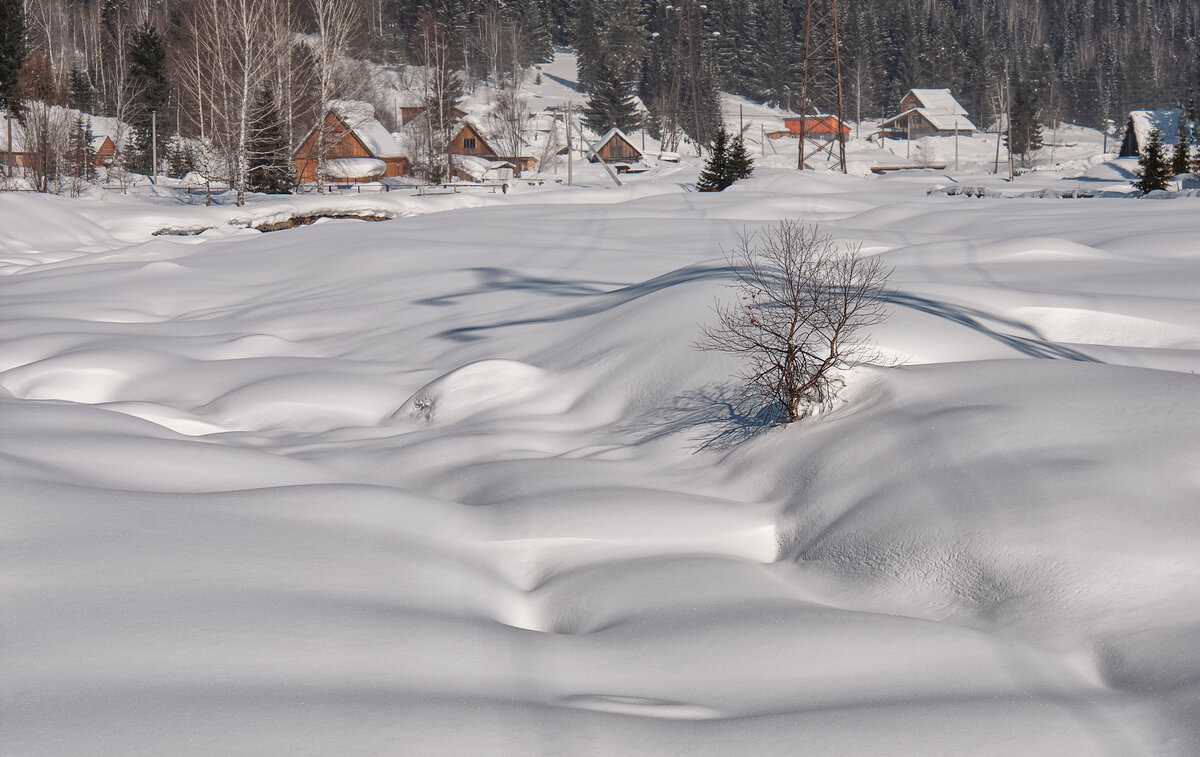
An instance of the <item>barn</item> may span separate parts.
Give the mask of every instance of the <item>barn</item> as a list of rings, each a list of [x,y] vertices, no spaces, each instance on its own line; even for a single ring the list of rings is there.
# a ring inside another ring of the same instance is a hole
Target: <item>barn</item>
[[[613,127],[593,145],[594,154],[588,157],[590,162],[597,162],[596,155],[606,163],[632,163],[640,161],[643,157],[641,152],[619,128]]]
[[[1138,110],[1130,112],[1119,157],[1138,157],[1143,149],[1149,141],[1151,132],[1156,129],[1160,132],[1164,146],[1173,147],[1178,140],[1178,132],[1182,111],[1178,108],[1150,110]]]
[[[403,154],[397,141],[374,116],[374,108],[370,103],[350,100],[330,100],[322,124],[313,128],[304,138],[294,153],[296,180],[298,184],[311,183],[317,181],[319,129],[324,128],[326,144],[322,170],[323,178],[340,183],[360,183],[407,175],[410,161]]]
[[[838,138],[839,134],[843,137],[849,134],[850,128],[844,121],[840,122],[835,115],[808,115],[799,117],[785,118],[784,122],[788,135],[798,137],[803,127],[808,139],[817,139],[832,140]]]
[[[493,163],[506,163],[511,165],[516,176],[534,169],[536,165],[536,159],[531,156],[514,156],[500,155],[483,135],[482,130],[470,120],[464,122],[452,140],[448,151],[451,155],[480,158]],[[478,180],[472,172],[456,171],[463,180]]]
[[[882,136],[899,139],[938,136],[971,136],[978,128],[968,119],[969,114],[957,100],[949,89],[911,89],[900,102],[900,114],[883,122],[881,126]]]

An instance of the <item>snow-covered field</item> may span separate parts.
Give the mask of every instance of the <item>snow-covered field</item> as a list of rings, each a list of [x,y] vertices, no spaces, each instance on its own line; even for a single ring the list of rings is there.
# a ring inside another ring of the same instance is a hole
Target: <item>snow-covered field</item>
[[[164,191],[103,201],[0,195],[0,472],[0,754],[20,755],[1197,755],[1200,743],[1200,199],[969,199],[925,194],[930,187],[978,179],[1000,190],[1081,185],[1120,189],[1128,168],[1109,164],[1069,179],[1036,175],[1014,183],[929,172],[868,179],[770,169],[722,194],[690,193],[695,164],[658,169],[618,190],[585,173],[586,188],[534,187],[506,194],[257,199],[246,208],[188,206]],[[721,251],[739,232],[784,218],[805,219],[895,267],[890,321],[875,330],[876,343],[903,366],[855,370],[833,411],[792,427],[760,427],[730,381],[737,361],[691,347],[715,297],[730,296]],[[153,231],[276,217],[325,203],[388,209],[391,222],[332,221],[268,235],[227,225],[196,236],[152,236]]]

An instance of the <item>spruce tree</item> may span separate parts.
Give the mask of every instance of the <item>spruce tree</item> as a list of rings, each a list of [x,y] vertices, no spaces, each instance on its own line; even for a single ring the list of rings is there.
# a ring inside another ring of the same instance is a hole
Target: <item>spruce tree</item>
[[[68,106],[84,113],[92,113],[94,100],[94,90],[86,73],[77,68],[72,68],[69,75],[68,82],[67,102]]]
[[[93,135],[91,127],[91,121],[80,113],[73,124],[69,143],[68,158],[70,176],[80,180],[92,180],[95,175],[95,154],[92,148]]]
[[[588,127],[598,134],[603,134],[615,127],[625,132],[639,125],[640,121],[629,85],[604,58],[597,69],[593,83],[584,112],[584,117]]]
[[[269,88],[263,87],[256,94],[251,113],[251,137],[248,144],[249,162],[247,190],[271,194],[290,194],[294,181],[287,139],[274,94]]]
[[[746,147],[743,135],[739,134],[730,143],[727,162],[730,181],[732,183],[752,175],[754,164]]]
[[[166,77],[166,52],[164,39],[148,21],[134,32],[129,41],[129,78],[132,91],[136,94],[130,119],[134,132],[131,167],[135,172],[149,174],[153,171],[152,158],[156,146],[159,157],[165,157],[166,129],[158,129],[158,145],[152,145],[153,125],[153,113],[162,109],[167,103],[169,96],[169,87]]]
[[[23,0],[0,0],[0,105],[7,106],[16,92],[17,76],[25,57],[25,25]]]
[[[603,58],[603,54],[595,8],[596,0],[578,0],[573,38],[577,57],[577,76],[580,91],[590,91],[595,82],[596,72]]]
[[[1186,128],[1180,134],[1172,154],[1171,169],[1173,175],[1177,176],[1189,172],[1190,168],[1190,147]]]
[[[1168,166],[1165,159],[1163,145],[1160,131],[1156,129],[1151,132],[1149,142],[1144,149],[1139,159],[1140,170],[1137,179],[1133,186],[1144,194],[1149,192],[1166,188],[1168,177]]]
[[[1011,131],[1012,141],[1010,148],[1014,155],[1021,156],[1022,163],[1027,166],[1032,162],[1032,156],[1043,147],[1042,127],[1040,123],[1040,105],[1037,92],[1030,81],[1020,81],[1014,88]]]
[[[709,157],[699,177],[696,186],[698,192],[720,192],[732,184],[734,180],[731,171],[729,145],[729,135],[723,126],[718,128],[714,137]]]

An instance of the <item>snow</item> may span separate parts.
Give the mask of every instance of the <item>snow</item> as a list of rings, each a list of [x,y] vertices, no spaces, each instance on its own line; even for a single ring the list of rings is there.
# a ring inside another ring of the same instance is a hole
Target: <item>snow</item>
[[[394,137],[374,116],[374,106],[367,102],[354,100],[331,100],[329,106],[351,129],[375,158],[400,157],[405,155],[404,151]]]
[[[913,108],[885,122],[891,123],[914,112],[919,113],[937,129],[945,131],[963,130],[976,131],[977,127],[965,116],[926,108]]]
[[[350,179],[366,177],[380,177],[386,172],[386,165],[384,161],[371,158],[339,158],[326,161],[322,167],[322,173],[331,178]]]
[[[969,114],[953,95],[951,90],[946,88],[938,89],[923,88],[909,90],[920,103],[922,108],[932,113],[964,116]]]
[[[850,140],[851,175],[795,171],[794,139],[759,144],[756,175],[719,194],[689,191],[701,163],[691,152],[613,187],[601,168],[575,161],[575,185],[514,183],[509,193],[252,196],[244,209],[219,196],[214,207],[168,183],[75,199],[0,192],[0,469],[5,483],[0,517],[1,753],[94,755],[579,754],[1196,755],[1200,750],[1200,509],[1200,246],[1194,189],[1136,200],[1128,160],[1105,161],[1098,131],[1060,126],[1036,173],[993,176],[994,134],[959,139],[961,169],[871,175],[866,165],[905,158],[904,142]],[[731,383],[737,359],[692,348],[715,300],[732,296],[722,253],[741,234],[787,217],[811,222],[893,267],[890,319],[871,333],[896,366],[848,370],[837,406],[796,426],[765,427]],[[317,213],[384,215],[386,223],[333,220],[264,235],[246,226]],[[753,137],[783,112],[725,98],[726,117]],[[952,166],[955,139],[925,143]],[[981,198],[930,193],[951,186],[983,188]],[[1104,199],[1058,199],[1064,191],[1087,189]],[[209,230],[192,236],[154,236],[165,228]]]
[[[1160,131],[1163,144],[1167,146],[1174,146],[1178,141],[1178,129],[1181,112],[1179,108],[1170,108],[1154,110],[1136,110],[1130,112],[1130,121],[1136,133],[1138,145],[1143,146],[1149,144],[1151,132],[1156,129]]]

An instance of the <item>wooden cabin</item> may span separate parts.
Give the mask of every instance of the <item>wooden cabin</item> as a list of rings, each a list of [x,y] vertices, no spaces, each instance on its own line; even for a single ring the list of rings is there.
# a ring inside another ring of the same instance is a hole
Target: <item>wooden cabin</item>
[[[313,128],[305,137],[294,152],[295,172],[297,184],[311,183],[317,181],[319,129],[324,129],[326,145],[322,168],[323,178],[335,183],[359,183],[377,181],[383,178],[400,177],[409,173],[410,164],[396,140],[374,116],[374,106],[362,101],[333,100],[328,104],[322,124]]]
[[[425,112],[427,106],[424,104],[400,105],[401,125],[407,125],[422,116]],[[457,106],[452,109],[452,117],[456,120],[462,120],[466,118],[468,114]]]
[[[640,161],[643,156],[641,152],[621,130],[614,127],[599,140],[594,146],[595,155],[588,155],[589,162],[596,162],[596,155],[606,163],[632,163]]]
[[[93,154],[93,166],[97,168],[104,167],[109,167],[113,165],[115,161],[117,152],[115,143],[109,135],[102,135],[100,136],[94,136],[91,142],[91,147]]]
[[[536,158],[529,156],[509,156],[499,154],[483,135],[480,129],[470,121],[465,121],[452,140],[448,152],[455,156],[466,156],[480,158],[495,163],[510,163],[513,167],[515,176],[519,176],[524,172],[536,169]]]
[[[1173,148],[1178,141],[1179,122],[1182,117],[1182,111],[1179,107],[1153,110],[1138,110],[1130,112],[1121,147],[1118,157],[1138,157],[1149,142],[1151,132],[1158,129],[1163,146]]]
[[[948,89],[912,89],[901,99],[900,114],[881,123],[881,133],[886,137],[901,139],[934,136],[971,136],[978,130],[968,117],[968,113]]]
[[[800,137],[802,127],[807,138],[812,139],[834,140],[840,136],[845,137],[851,132],[849,126],[833,115],[808,115],[784,119],[785,126],[790,134],[795,137]]]

